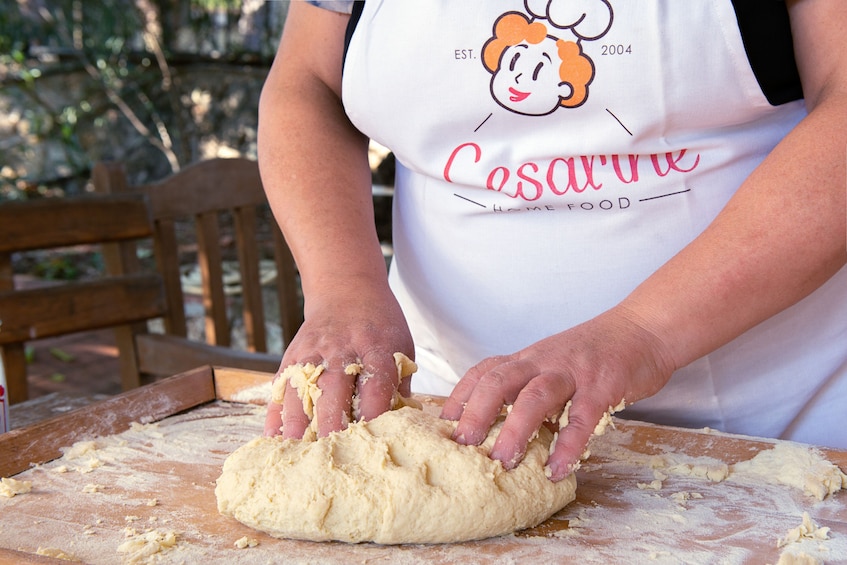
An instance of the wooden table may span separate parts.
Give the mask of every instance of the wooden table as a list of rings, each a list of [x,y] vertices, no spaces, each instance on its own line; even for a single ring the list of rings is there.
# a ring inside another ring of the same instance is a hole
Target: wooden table
[[[0,476],[32,481],[32,491],[12,498],[0,497],[0,563],[58,562],[35,554],[39,548],[61,550],[88,563],[131,563],[131,555],[117,551],[125,541],[174,532],[177,544],[151,557],[162,563],[451,563],[776,563],[783,551],[814,553],[825,563],[847,563],[847,495],[843,491],[819,501],[794,488],[774,484],[732,472],[732,465],[773,447],[776,442],[699,430],[686,430],[615,419],[616,428],[593,440],[590,457],[578,473],[578,499],[539,527],[509,536],[463,544],[390,546],[369,544],[313,543],[274,539],[217,513],[213,486],[227,454],[261,432],[264,409],[260,404],[269,391],[271,375],[206,366],[0,436]],[[805,539],[778,549],[777,541],[800,524],[806,511],[817,525],[830,528],[829,540]],[[684,470],[729,469],[729,478],[716,482]],[[826,450],[825,457],[847,470],[847,451]],[[437,410],[440,399],[422,396],[426,409]],[[245,537],[259,545],[238,549],[235,542]]]

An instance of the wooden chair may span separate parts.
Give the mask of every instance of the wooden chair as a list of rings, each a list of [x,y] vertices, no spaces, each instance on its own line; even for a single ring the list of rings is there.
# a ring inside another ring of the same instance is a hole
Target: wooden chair
[[[33,340],[143,321],[163,315],[167,310],[162,276],[157,273],[123,273],[91,280],[33,289],[15,289],[11,261],[12,253],[80,245],[130,241],[151,236],[153,230],[143,195],[122,194],[0,203],[0,348],[7,378],[10,404],[28,399],[25,343]],[[124,389],[138,385],[138,379],[127,378],[122,381]]]
[[[163,277],[168,308],[164,316],[164,334],[151,333],[137,325],[116,330],[119,351],[134,350],[134,355],[121,355],[127,361],[121,370],[127,379],[138,379],[137,372],[158,376],[175,374],[204,364],[219,365],[270,372],[277,370],[282,355],[267,353],[266,320],[260,276],[259,213],[265,218],[262,233],[267,234],[276,271],[276,283],[283,347],[288,344],[302,323],[303,315],[295,263],[278,227],[270,216],[256,161],[240,158],[208,160],[196,163],[156,183],[130,187],[122,164],[101,162],[95,165],[93,172],[95,192],[107,194],[142,194],[148,202],[153,224],[153,250],[159,274]],[[186,230],[191,224],[196,235],[196,252],[202,283],[202,300],[205,313],[205,342],[188,339],[180,253]],[[231,320],[228,316],[223,264],[226,248],[222,247],[222,218],[231,224],[239,269],[246,351],[231,348]],[[137,271],[134,242],[123,242],[119,252],[111,254],[106,261],[107,268],[114,276]]]

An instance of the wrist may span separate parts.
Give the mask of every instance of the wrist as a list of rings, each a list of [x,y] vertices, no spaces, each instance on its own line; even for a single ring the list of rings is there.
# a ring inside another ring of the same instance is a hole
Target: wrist
[[[616,318],[617,322],[636,343],[636,349],[645,357],[643,366],[649,374],[643,376],[648,377],[659,375],[665,375],[667,379],[676,370],[688,363],[680,361],[680,352],[674,349],[675,342],[668,338],[663,316],[655,309],[647,308],[633,300],[627,299],[606,313]]]
[[[375,309],[388,298],[394,299],[388,283],[387,273],[383,265],[382,270],[356,268],[352,269],[337,269],[311,278],[303,281],[304,308],[307,315],[311,307],[323,307],[329,303],[339,305],[345,304],[368,305]]]

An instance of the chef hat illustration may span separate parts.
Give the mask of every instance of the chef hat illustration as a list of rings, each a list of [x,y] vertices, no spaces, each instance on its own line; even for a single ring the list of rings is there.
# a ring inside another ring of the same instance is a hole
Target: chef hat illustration
[[[575,35],[582,39],[593,40],[602,36],[609,30],[613,18],[611,5],[608,0],[525,0],[525,4],[528,11],[534,17],[546,19],[552,25],[559,28],[570,28]]]

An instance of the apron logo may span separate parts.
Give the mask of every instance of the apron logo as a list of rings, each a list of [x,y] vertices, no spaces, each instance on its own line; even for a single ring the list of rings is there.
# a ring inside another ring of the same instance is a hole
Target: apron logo
[[[582,105],[588,99],[588,86],[594,78],[595,70],[593,60],[583,52],[581,43],[598,39],[606,34],[612,25],[613,15],[611,6],[607,0],[524,0],[528,15],[520,12],[507,12],[498,17],[493,26],[493,36],[483,45],[482,58],[484,66],[491,74],[490,91],[494,100],[505,109],[523,115],[540,116],[549,114],[561,107],[572,108]]]

